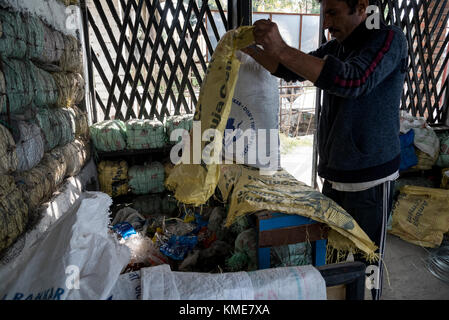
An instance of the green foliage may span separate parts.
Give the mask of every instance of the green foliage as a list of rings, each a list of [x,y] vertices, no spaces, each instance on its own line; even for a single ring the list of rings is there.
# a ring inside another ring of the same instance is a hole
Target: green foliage
[[[301,13],[310,13],[319,14],[320,10],[320,4],[315,0],[253,0],[253,11],[258,12],[278,12]]]

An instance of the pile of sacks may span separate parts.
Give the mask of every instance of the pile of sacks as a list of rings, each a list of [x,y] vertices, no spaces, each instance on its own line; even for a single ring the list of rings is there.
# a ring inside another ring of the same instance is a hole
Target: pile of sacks
[[[50,199],[66,177],[77,175],[90,157],[90,141],[87,114],[80,105],[84,99],[84,81],[81,74],[83,66],[80,41],[74,37],[65,35],[49,26],[36,16],[0,8],[0,173],[3,185],[0,194],[0,252],[9,247],[25,230],[29,221],[34,221],[35,215],[41,205]]]
[[[163,124],[160,120],[136,119],[130,119],[125,122],[121,120],[105,120],[92,125],[90,128],[90,135],[94,146],[98,151],[107,152],[130,150],[158,149],[164,147],[170,143],[175,143],[170,138],[173,132],[177,129],[183,129],[187,131],[191,131],[193,124],[193,114],[178,115],[167,117]]]

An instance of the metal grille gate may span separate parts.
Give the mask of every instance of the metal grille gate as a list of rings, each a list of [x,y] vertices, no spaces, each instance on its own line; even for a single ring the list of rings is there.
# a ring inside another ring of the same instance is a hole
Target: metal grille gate
[[[220,1],[202,1],[116,0],[87,0],[85,13],[88,23],[91,63],[92,80],[96,83],[96,87],[92,89],[93,122],[112,118],[126,120],[133,118],[157,118],[161,120],[166,116],[172,114],[192,113],[207,66],[206,62],[207,52],[212,53],[214,49],[210,38],[215,37],[216,42],[220,38],[217,25],[227,26],[227,19]],[[220,14],[220,19],[215,20],[211,12],[211,2]],[[208,34],[205,23],[206,19],[212,28],[213,34]]]
[[[218,26],[233,27],[240,23],[251,24],[251,1],[187,0],[170,1],[156,0],[83,0],[88,39],[90,59],[90,80],[97,83],[95,89],[91,83],[93,122],[114,118],[126,120],[130,118],[163,118],[169,114],[191,113],[196,105],[199,89],[207,67],[207,55],[213,52],[212,40],[219,41]],[[402,28],[407,37],[409,45],[409,72],[407,73],[401,107],[414,115],[425,116],[430,124],[442,124],[447,118],[447,108],[449,93],[447,72],[449,35],[447,31],[449,1],[413,0],[396,1],[388,0],[376,0],[386,24],[395,24]],[[220,19],[214,19],[211,8],[218,9]],[[205,23],[209,23],[213,32],[208,31]],[[227,2],[229,9],[226,16],[225,8]]]
[[[449,0],[436,1],[432,0],[407,0],[401,1],[383,0],[377,2],[385,22],[389,24],[394,24],[402,28],[407,38],[409,46],[409,71],[406,76],[401,108],[416,116],[425,116],[429,124],[443,124],[447,117],[447,107],[449,95],[447,71],[449,55],[448,51],[449,33],[448,35]]]

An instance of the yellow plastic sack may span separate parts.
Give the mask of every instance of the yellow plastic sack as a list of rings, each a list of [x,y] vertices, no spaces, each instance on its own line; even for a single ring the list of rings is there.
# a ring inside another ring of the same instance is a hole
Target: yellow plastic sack
[[[240,216],[264,210],[304,216],[325,224],[331,228],[328,237],[329,246],[339,251],[363,252],[370,261],[377,258],[375,252],[377,247],[349,214],[332,200],[321,193],[303,183],[298,181],[285,170],[278,171],[273,175],[260,175],[259,170],[241,165],[222,165],[218,188],[224,201],[228,201],[229,209],[225,226],[231,226]]]
[[[449,190],[411,186],[407,186],[401,187],[398,199],[393,208],[392,225],[391,234],[395,235],[408,242],[425,247],[429,247],[434,248],[440,246],[443,239],[443,235],[449,231]]]
[[[108,194],[109,196],[114,197],[122,195],[126,195],[128,192],[128,165],[126,161],[101,161],[98,166],[98,177],[101,191]]]
[[[201,138],[205,131],[212,128],[217,130],[223,135],[231,108],[232,100],[240,66],[240,61],[234,56],[237,51],[254,43],[253,27],[244,26],[237,29],[228,31],[220,40],[210,62],[201,90],[193,121],[201,121]],[[186,204],[198,206],[205,203],[215,191],[220,174],[220,164],[206,164],[202,158],[201,164],[193,164],[193,143],[190,143],[191,150],[190,155],[190,164],[180,164],[175,167],[166,181],[166,188],[174,192],[176,199]],[[222,139],[216,139],[212,142],[201,142],[201,153],[206,147],[211,149],[211,159],[220,154],[222,146]],[[192,131],[190,137],[192,142]]]

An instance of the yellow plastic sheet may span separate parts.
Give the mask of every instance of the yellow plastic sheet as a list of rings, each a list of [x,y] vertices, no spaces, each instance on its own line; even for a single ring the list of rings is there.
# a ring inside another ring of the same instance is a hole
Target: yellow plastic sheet
[[[232,100],[240,66],[240,61],[234,56],[237,51],[254,43],[253,28],[246,26],[227,32],[220,40],[213,55],[200,91],[199,99],[193,121],[201,121],[201,138],[207,129],[216,129],[223,135],[231,108]],[[180,164],[175,167],[166,181],[166,188],[174,192],[176,199],[186,204],[198,206],[205,203],[215,191],[220,174],[220,165],[216,163],[206,162],[201,158],[201,164],[194,164],[194,142],[190,143],[190,164]],[[206,147],[210,149],[211,159],[220,154],[222,146],[222,139],[215,139],[211,142],[201,141],[201,154]]]
[[[248,214],[264,210],[289,214],[297,214],[328,225],[331,229],[328,236],[329,243],[332,248],[341,251],[364,252],[368,259],[375,260],[377,247],[349,214],[332,200],[303,183],[298,181],[286,171],[282,170],[272,175],[260,175],[259,170],[241,165],[222,165],[221,174],[218,186],[224,201],[228,201],[229,209],[226,222],[226,226],[232,225],[238,217]]]

